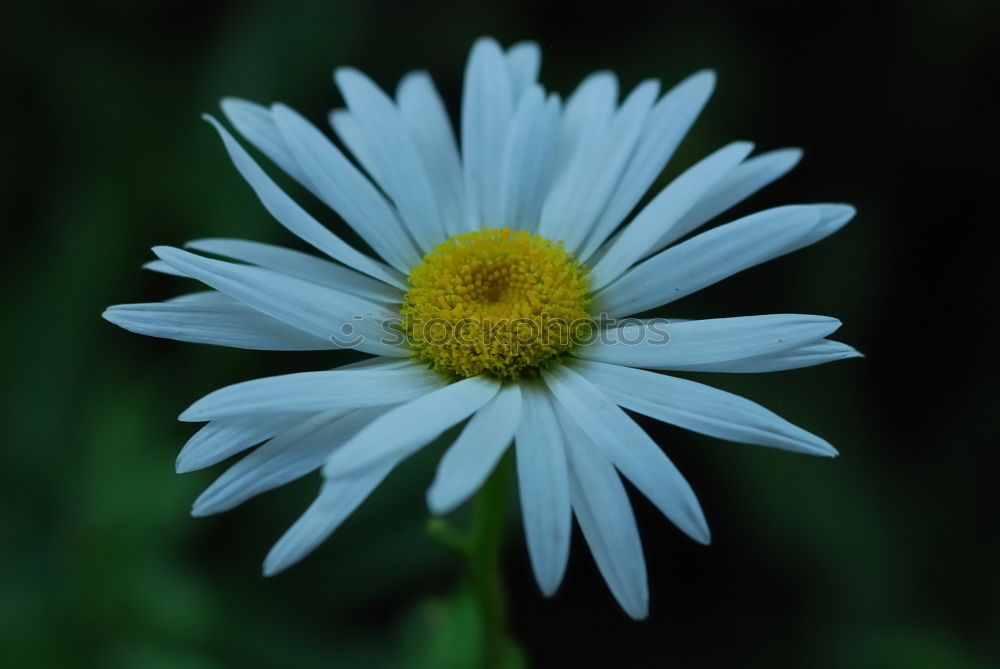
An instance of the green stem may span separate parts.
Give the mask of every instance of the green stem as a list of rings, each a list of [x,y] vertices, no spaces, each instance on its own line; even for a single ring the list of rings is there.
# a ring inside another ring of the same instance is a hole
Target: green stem
[[[472,526],[467,532],[456,530],[446,519],[436,518],[429,520],[427,527],[429,535],[445,546],[454,550],[466,559],[471,592],[477,609],[480,632],[480,666],[489,669],[523,666],[523,660],[518,649],[509,637],[507,631],[506,600],[501,577],[500,554],[506,521],[506,507],[513,466],[512,454],[508,452],[500,461],[492,474],[479,491],[474,504]]]
[[[512,463],[511,454],[507,453],[501,460],[496,469],[481,489],[475,501],[473,526],[469,537],[468,553],[472,582],[479,610],[482,638],[483,666],[491,669],[501,666],[508,642],[506,624],[506,601],[501,577],[500,562],[500,553],[506,517],[507,493],[511,477]]]

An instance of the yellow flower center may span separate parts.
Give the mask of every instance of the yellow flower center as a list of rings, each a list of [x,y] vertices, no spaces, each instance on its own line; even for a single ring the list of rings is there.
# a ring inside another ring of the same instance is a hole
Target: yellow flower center
[[[504,228],[452,236],[425,256],[422,263],[412,269],[402,311],[404,331],[417,357],[429,361],[433,367],[465,378],[486,372],[508,380],[533,373],[543,362],[568,350],[588,332],[592,322],[586,308],[588,287],[585,268],[560,245],[525,231],[514,231]]]

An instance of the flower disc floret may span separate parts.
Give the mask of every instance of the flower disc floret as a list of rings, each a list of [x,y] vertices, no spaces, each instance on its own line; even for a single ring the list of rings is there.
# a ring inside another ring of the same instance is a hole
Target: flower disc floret
[[[589,331],[592,321],[588,310],[586,268],[559,244],[525,231],[515,231],[505,228],[455,235],[432,250],[411,272],[402,310],[407,338],[417,357],[430,361],[433,367],[465,378],[487,372],[506,380],[530,374],[546,361],[567,351]]]

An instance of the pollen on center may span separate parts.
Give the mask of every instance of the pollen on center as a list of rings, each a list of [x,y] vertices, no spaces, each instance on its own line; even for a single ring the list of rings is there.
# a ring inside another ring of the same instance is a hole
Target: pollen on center
[[[591,330],[592,322],[588,310],[586,268],[560,245],[525,231],[512,231],[505,228],[455,235],[428,253],[409,275],[410,290],[405,295],[402,311],[405,332],[416,357],[429,361],[433,367],[465,378],[486,372],[508,380],[533,373],[544,362],[567,351]]]

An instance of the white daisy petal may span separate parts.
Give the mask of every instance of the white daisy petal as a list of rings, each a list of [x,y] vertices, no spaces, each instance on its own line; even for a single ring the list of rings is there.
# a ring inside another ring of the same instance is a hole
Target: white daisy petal
[[[402,301],[402,292],[394,287],[343,266],[309,254],[278,246],[240,239],[223,239],[216,238],[195,240],[186,243],[184,247],[222,256],[279,272],[288,276],[299,278],[355,295],[380,302],[396,305]]]
[[[445,107],[429,74],[425,72],[412,72],[403,77],[397,89],[397,102],[401,115],[416,143],[436,197],[445,232],[449,235],[465,232],[466,211],[464,181],[461,160],[452,126]]]
[[[185,274],[175,269],[166,263],[160,260],[147,261],[141,268],[160,273],[179,277],[188,278]]]
[[[692,371],[738,373],[759,373],[803,368],[849,358],[864,357],[861,353],[849,345],[834,341],[824,339],[768,354],[718,362],[672,366],[671,369],[678,371]]]
[[[271,111],[264,106],[245,100],[230,97],[222,100],[221,107],[226,117],[241,135],[253,146],[263,153],[282,170],[313,193],[318,195],[316,188],[289,150],[272,117]]]
[[[315,187],[320,199],[340,215],[347,224],[378,254],[396,269],[405,272],[419,262],[421,256],[411,242],[394,209],[363,174],[344,156],[324,134],[295,111],[281,104],[272,106],[273,119],[288,148]]]
[[[186,242],[183,248],[196,250],[237,260],[330,287],[355,295],[397,306],[402,300],[403,292],[390,285],[321,258],[282,247],[241,239],[202,239]],[[235,300],[217,290],[206,290],[169,298],[165,301],[185,301],[196,296],[216,295],[215,303],[229,304]],[[193,278],[158,259],[141,265],[145,269],[182,278]],[[342,277],[343,281],[333,280],[333,277]]]
[[[560,172],[564,171],[571,162],[576,159],[579,152],[584,151],[601,137],[614,115],[618,97],[618,80],[614,73],[607,71],[598,71],[586,76],[566,101],[559,131],[559,140]]]
[[[244,416],[210,421],[190,438],[178,454],[175,465],[177,473],[185,473],[208,467],[264,441],[304,420],[302,414],[263,414],[265,415]]]
[[[565,412],[561,408],[558,412],[565,438],[572,508],[600,572],[619,604],[633,619],[644,619],[648,613],[648,593],[646,569],[641,542],[631,504],[618,473],[610,461]]]
[[[181,271],[275,319],[328,341],[337,340],[338,347],[355,349],[374,354],[404,357],[409,354],[401,337],[391,337],[384,325],[399,321],[398,312],[360,297],[262,268],[211,259],[170,247],[154,247],[154,252],[163,260]]]
[[[205,119],[217,130],[236,168],[253,189],[264,206],[276,220],[294,234],[336,260],[368,275],[405,290],[406,286],[405,278],[397,271],[361,253],[347,244],[313,218],[277,186],[228,132],[225,128],[212,117],[206,114]]]
[[[794,240],[781,254],[789,253],[819,241],[832,234],[841,228],[854,217],[856,210],[851,205],[814,203],[808,206],[818,209],[821,214],[820,222],[808,233]],[[667,235],[651,247],[647,255],[652,255],[685,234],[708,220],[702,212],[692,217],[687,216],[670,230]],[[700,208],[707,203],[712,210],[718,204],[733,196],[729,193],[720,192],[717,198],[715,190],[704,198],[696,208]],[[752,160],[746,162],[731,173],[730,178],[743,167],[753,162]],[[788,149],[773,153],[785,153],[794,154],[797,149]],[[774,169],[780,158],[776,156],[770,167]],[[783,160],[790,162],[791,155],[786,155]],[[605,248],[594,257],[599,259]],[[608,245],[620,236],[621,230]],[[763,154],[759,158],[769,157],[770,154]]]
[[[334,349],[339,347],[329,340],[301,330],[264,314],[244,304],[231,299],[224,303],[188,301],[115,305],[106,309],[102,315],[106,320],[127,330],[145,335],[181,341],[255,350],[272,350],[281,351]]]
[[[423,252],[429,251],[444,238],[444,230],[430,177],[425,168],[415,141],[407,130],[401,115],[391,99],[367,77],[353,68],[338,68],[334,78],[361,133],[366,151],[375,165],[381,186],[393,200],[400,214]]]
[[[586,186],[588,176],[592,176],[599,167],[600,153],[604,146],[614,118],[618,92],[617,78],[610,72],[598,72],[586,77],[566,102],[558,138],[556,178],[543,206],[538,233],[552,240],[560,240],[577,222],[573,213],[566,208],[575,206],[575,198],[579,198]],[[618,131],[628,130],[619,126]]]
[[[593,268],[591,275],[591,290],[599,290],[618,278],[632,265],[646,255],[650,246],[660,238],[716,184],[737,166],[754,147],[750,142],[735,142],[720,149],[697,163],[675,179],[666,187],[626,226],[618,239],[613,242]]]
[[[564,365],[555,365],[542,371],[546,383],[558,401],[572,419],[604,453],[621,473],[682,531],[697,541],[707,544],[710,539],[707,523],[693,490],[666,455],[652,439],[607,396],[587,379]],[[587,363],[580,361],[580,365],[595,366],[603,363]]]
[[[442,375],[416,363],[386,369],[380,367],[297,373],[256,379],[231,385],[210,393],[193,404],[179,416],[181,421],[204,421],[227,417],[260,414],[293,413],[307,414],[339,409],[348,409],[395,404],[413,399],[445,385],[446,380]]]
[[[466,68],[462,102],[461,138],[465,189],[469,212],[467,231],[496,227],[500,216],[499,179],[507,130],[514,113],[514,99],[510,75],[502,52],[498,44],[490,38],[481,38],[473,45]]]
[[[167,299],[166,302],[177,303],[183,303],[207,305],[218,305],[227,306],[234,303],[240,304],[236,300],[216,290],[204,290],[191,293],[183,294]]]
[[[822,216],[820,208],[804,205],[792,205],[765,210],[712,229],[665,250],[634,267],[613,283],[596,294],[592,308],[613,317],[641,312],[676,300],[743,270],[789,252],[792,246],[808,235],[812,235]]]
[[[346,413],[342,411],[329,411],[310,417],[279,433],[228,469],[195,500],[192,510],[193,516],[205,516],[229,510],[257,495],[297,479],[319,468],[331,453],[341,446],[366,425],[384,412],[384,407],[353,410]]]
[[[411,368],[416,363],[411,359],[405,358],[376,356],[374,357],[362,359],[352,363],[341,365],[334,369],[338,370],[361,369],[359,368],[386,370]]]
[[[534,42],[524,41],[511,46],[505,53],[505,58],[512,86],[513,103],[517,104],[524,93],[537,81],[541,64],[541,53],[538,44]]]
[[[555,159],[555,131],[558,125],[559,103],[555,97],[546,98],[540,86],[534,85],[525,93],[511,122],[504,149],[499,185],[501,205],[498,224],[516,229],[528,227],[525,223],[537,220],[552,177]]]
[[[665,370],[694,365],[711,365],[771,354],[819,340],[839,328],[840,321],[828,317],[788,314],[695,320],[673,323],[664,319],[624,324],[614,329],[604,330],[596,341],[573,349],[572,354],[579,358],[635,367]]]
[[[397,463],[391,462],[351,477],[324,482],[319,496],[271,549],[264,562],[264,575],[269,576],[274,575],[297,562],[323,542],[368,496],[384,479]]]
[[[842,204],[821,203],[810,205],[820,210],[821,216],[820,223],[801,238],[795,240],[780,253],[790,253],[822,240],[840,229],[855,217],[856,211],[853,206]]]
[[[323,473],[328,478],[347,476],[388,461],[396,461],[411,454],[436,438],[447,429],[462,421],[492,399],[501,387],[497,380],[484,376],[478,376],[464,379],[426,393],[389,411],[368,425],[346,444],[331,455],[324,466]]]
[[[715,73],[710,70],[704,70],[690,76],[672,89],[656,104],[650,113],[629,163],[595,228],[579,256],[583,261],[587,261],[622,221],[627,217],[660,174],[693,123],[703,109],[715,86]]]
[[[747,160],[733,169],[673,226],[662,235],[658,241],[645,255],[651,255],[704,224],[737,204],[787,173],[799,162],[802,156],[802,149],[790,148],[768,152]]]
[[[492,400],[474,414],[457,439],[448,449],[440,461],[434,481],[427,492],[427,502],[432,513],[440,515],[451,511],[472,496],[487,479],[513,439],[515,430],[520,420],[522,401],[521,393],[517,384],[508,384],[503,387]]]
[[[164,303],[182,304],[208,306],[220,306],[224,308],[234,304],[238,304],[246,306],[227,295],[216,290],[208,289],[182,294],[166,299]]]
[[[200,494],[193,504],[191,512],[193,516],[205,516],[231,509],[249,498],[297,478],[320,466],[322,458],[310,466],[310,462],[315,461],[317,449],[327,454],[325,443],[336,435],[329,428],[334,422],[338,422],[347,412],[341,410],[323,412],[309,416],[299,416],[298,420],[271,437],[268,441],[230,467]],[[288,421],[289,415],[281,416]]]
[[[626,99],[616,113],[600,141],[595,143],[593,151],[581,158],[581,171],[571,177],[568,173],[563,183],[572,185],[564,191],[570,194],[570,199],[564,202],[566,222],[562,228],[562,238],[568,250],[576,252],[590,233],[618,183],[640,137],[642,129],[659,92],[659,81],[647,80],[638,85]]]
[[[523,402],[521,419],[516,428],[515,444],[518,485],[526,540],[533,571],[543,595],[552,596],[562,581],[568,559],[572,518],[568,474],[563,436],[550,398],[544,388],[534,384],[522,384]]]
[[[348,110],[344,109],[334,109],[328,115],[328,122],[341,142],[345,145],[352,155],[366,172],[374,179],[377,185],[381,185],[383,182],[371,153],[365,145],[364,138],[361,128]]]
[[[792,424],[761,406],[744,398],[700,383],[643,370],[596,362],[580,361],[573,368],[596,386],[614,402],[626,408],[677,426],[726,440],[773,447],[779,449],[815,455],[835,456],[838,452],[824,440]]]

